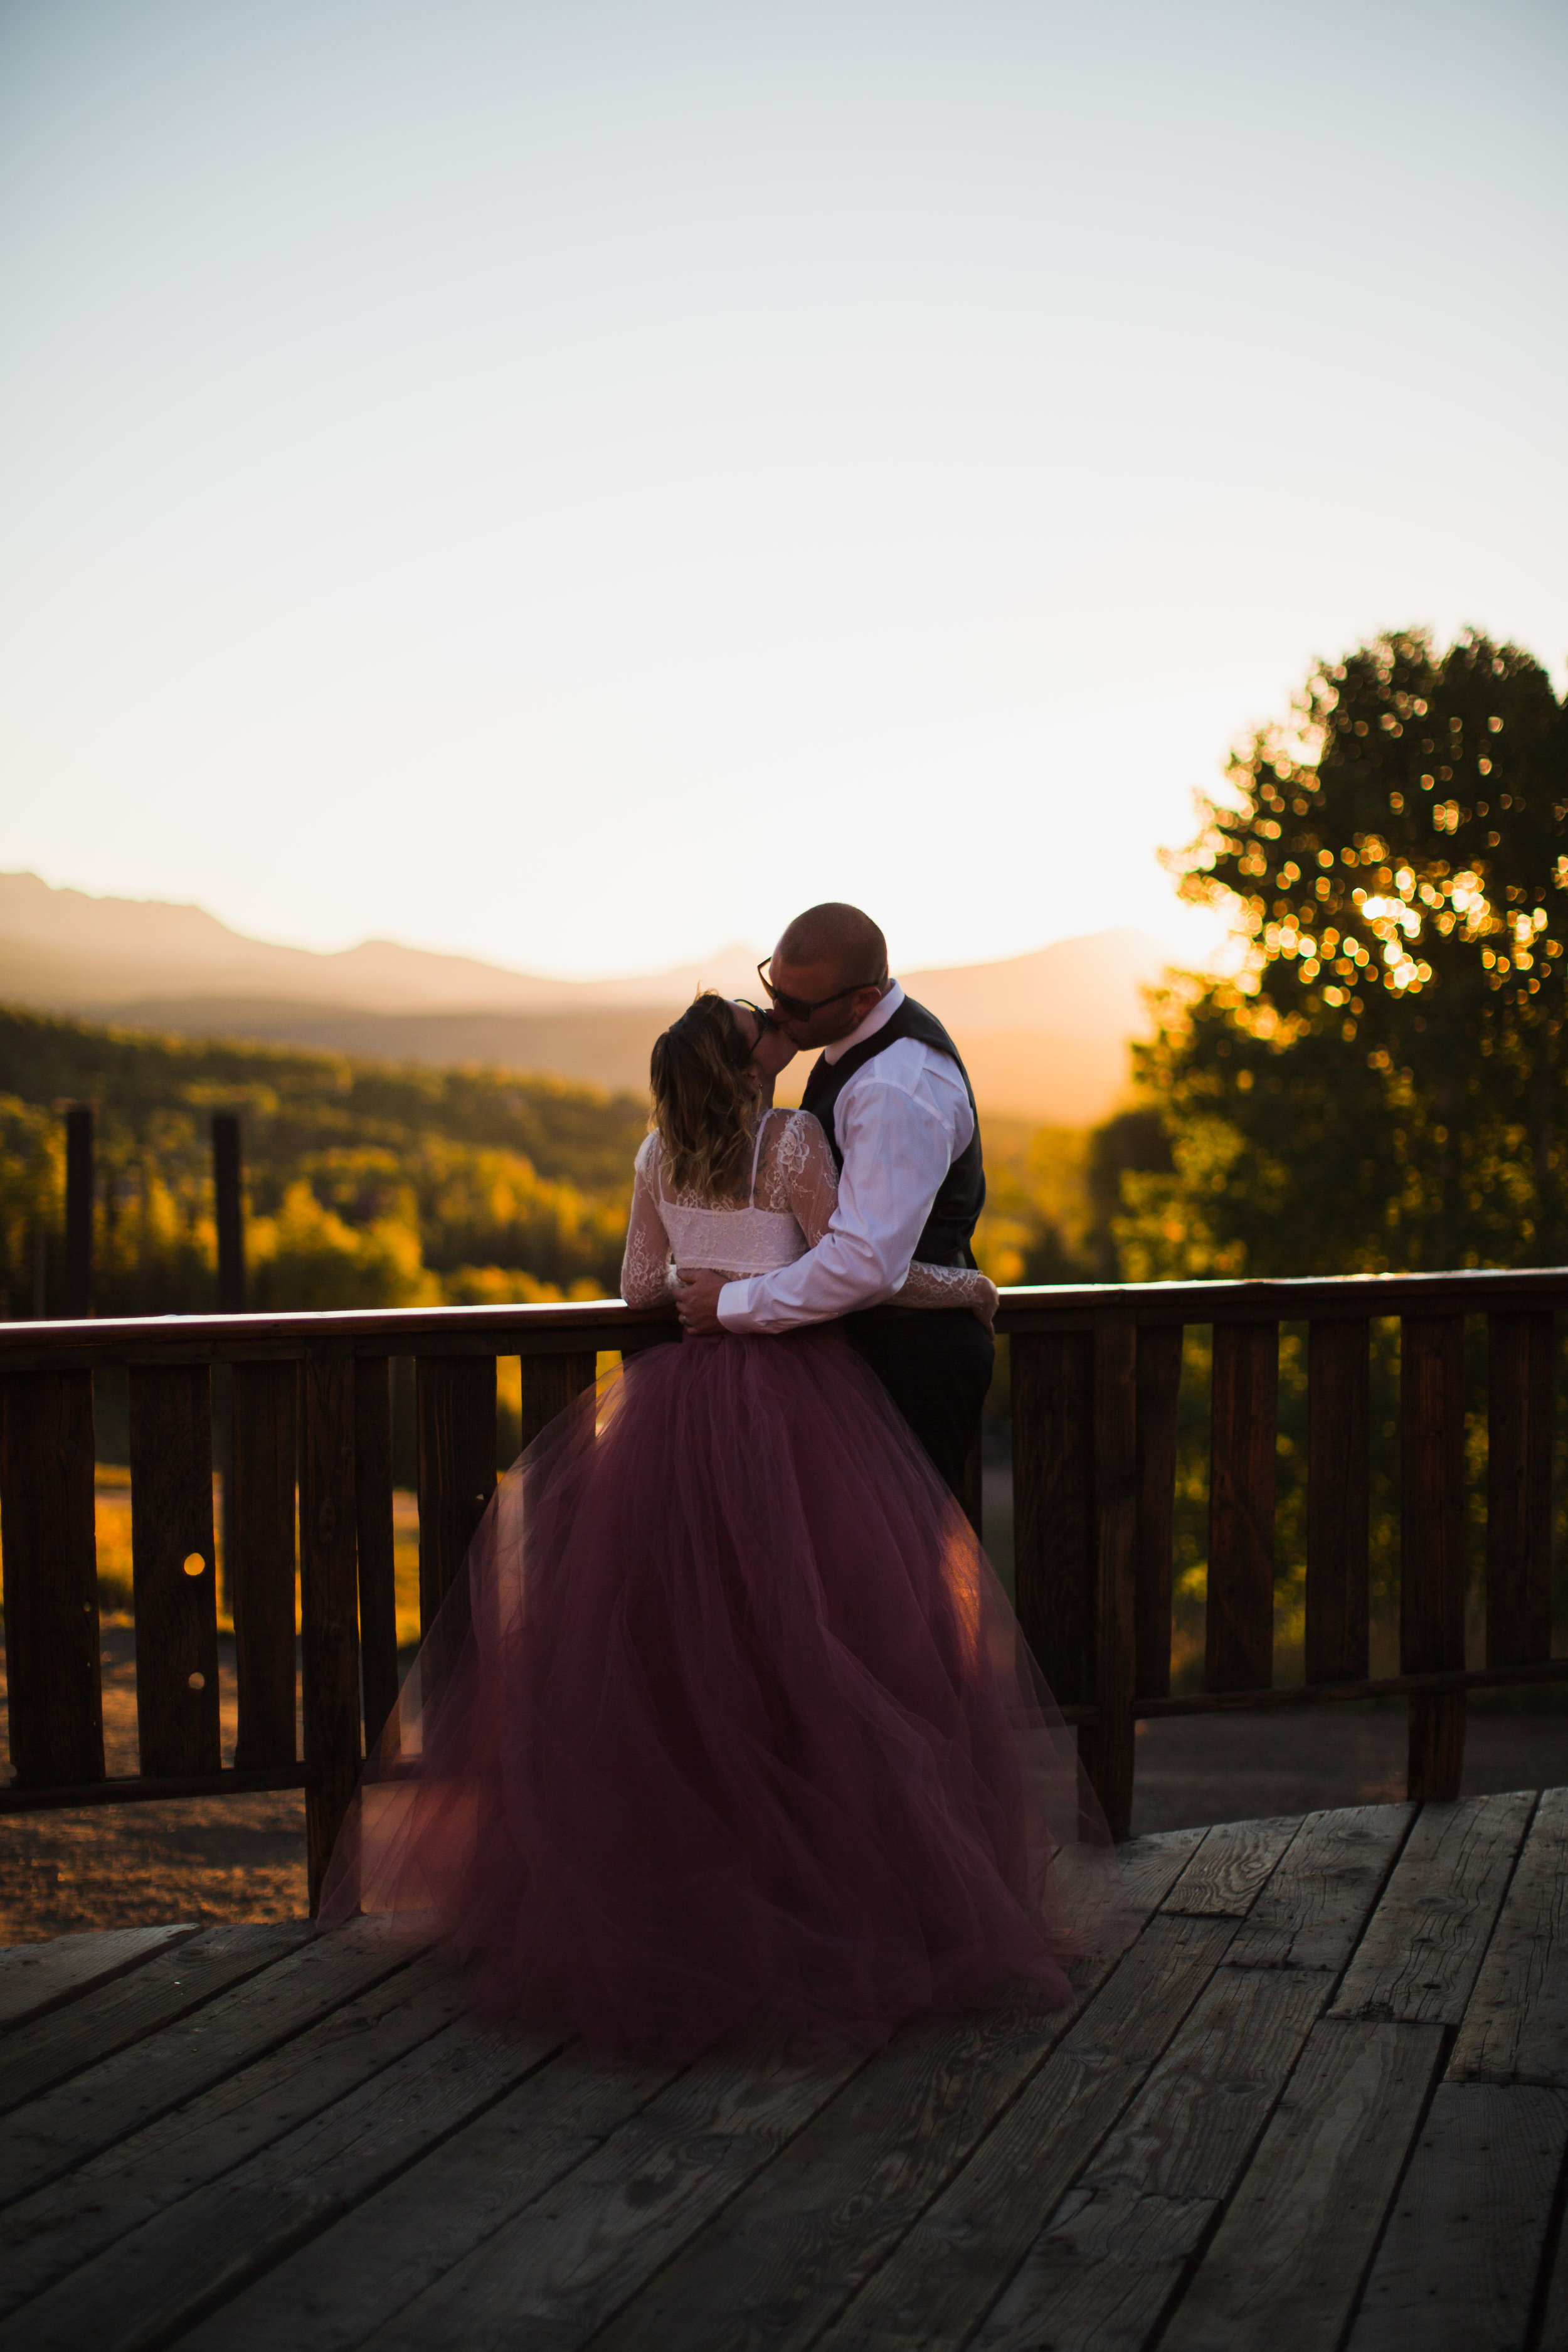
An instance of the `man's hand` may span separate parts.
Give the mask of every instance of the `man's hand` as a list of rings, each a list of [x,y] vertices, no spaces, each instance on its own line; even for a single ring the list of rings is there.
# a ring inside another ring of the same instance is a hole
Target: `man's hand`
[[[676,1295],[679,1318],[686,1332],[693,1336],[720,1336],[724,1328],[718,1318],[718,1301],[727,1277],[710,1270],[702,1269],[679,1273],[677,1279]]]

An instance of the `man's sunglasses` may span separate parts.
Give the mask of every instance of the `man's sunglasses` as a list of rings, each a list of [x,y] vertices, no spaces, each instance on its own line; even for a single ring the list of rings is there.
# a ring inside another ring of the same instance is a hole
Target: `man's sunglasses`
[[[804,1023],[826,1007],[864,988],[884,986],[888,978],[885,972],[879,980],[854,982],[815,1003],[810,1003],[777,990],[770,978],[766,967],[772,961],[770,957],[757,966],[759,977],[773,1004],[775,1013],[788,1019]]]

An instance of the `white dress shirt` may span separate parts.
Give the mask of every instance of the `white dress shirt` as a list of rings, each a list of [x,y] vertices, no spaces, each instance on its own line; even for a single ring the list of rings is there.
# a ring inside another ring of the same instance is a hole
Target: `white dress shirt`
[[[914,1039],[900,1038],[853,1073],[837,1097],[833,1119],[842,1163],[837,1206],[827,1231],[815,1247],[783,1270],[727,1283],[720,1294],[717,1314],[724,1328],[736,1333],[775,1333],[834,1318],[892,1298],[905,1282],[919,1237],[949,1168],[972,1140],[973,1119],[963,1077],[952,1057]],[[829,1066],[880,1030],[906,1000],[896,982],[852,1034],[824,1050]]]

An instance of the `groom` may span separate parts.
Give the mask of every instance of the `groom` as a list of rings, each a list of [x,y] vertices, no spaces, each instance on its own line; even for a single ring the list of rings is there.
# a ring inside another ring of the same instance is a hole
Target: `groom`
[[[816,1247],[779,1272],[728,1282],[706,1270],[680,1276],[681,1321],[691,1334],[774,1333],[843,1317],[847,1336],[884,1383],[951,1489],[959,1494],[994,1360],[993,1339],[972,1311],[900,1308],[895,1298],[912,1261],[973,1268],[972,1235],[985,1196],[981,1142],[973,1092],[956,1048],[942,1025],[889,978],[884,934],[852,906],[832,902],[809,908],[787,926],[762,974],[778,1025],[797,1048],[821,1047],[803,1102],[823,1125],[840,1171],[839,1199],[830,1227]]]

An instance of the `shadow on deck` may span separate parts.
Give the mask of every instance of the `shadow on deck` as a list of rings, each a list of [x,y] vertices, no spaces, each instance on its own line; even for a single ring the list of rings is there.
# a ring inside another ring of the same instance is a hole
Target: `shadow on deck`
[[[1118,1964],[1084,1970],[1075,2008],[1049,2017],[1008,2011],[909,2032],[868,2062],[765,2069],[733,2060],[595,2070],[574,2046],[468,2021],[453,1972],[360,1927],[317,1938],[302,1925],[124,1929],[0,1952],[0,2347],[418,2347],[711,2352],[721,2347],[1068,2352],[1068,2347],[1498,2347],[1498,2352],[1568,2344],[1568,2250],[1562,2242],[1568,2111],[1568,1789],[1437,1803],[1373,1806],[1147,1836],[1123,1849],[1144,1928]]]

